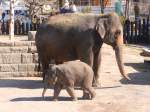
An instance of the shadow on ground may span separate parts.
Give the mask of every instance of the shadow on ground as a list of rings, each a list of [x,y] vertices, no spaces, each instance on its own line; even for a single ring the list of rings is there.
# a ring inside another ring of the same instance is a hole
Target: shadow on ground
[[[52,96],[48,97],[45,97],[43,100],[43,97],[25,97],[15,98],[10,100],[11,102],[15,102],[28,101],[53,101],[53,100]],[[72,97],[60,97],[59,96],[58,101],[72,101],[71,98]],[[78,100],[85,100],[82,98],[78,98]]]
[[[38,89],[43,88],[43,84],[42,80],[28,80],[14,79],[0,79],[0,88],[13,88],[28,89]],[[93,87],[96,89],[102,89],[117,88],[122,86],[117,86],[103,87],[99,86],[101,87]],[[75,87],[76,90],[81,90],[81,87]],[[51,89],[54,87],[50,87]]]
[[[106,86],[94,87],[94,89],[109,89],[123,87],[119,85],[117,86]]]
[[[131,79],[132,80],[128,81],[124,79],[123,79],[119,81],[123,84],[129,84],[142,85],[150,85],[150,73],[148,72],[138,72],[136,73],[130,73],[129,76]]]
[[[12,79],[0,79],[0,88],[5,88],[5,87],[10,88],[14,88],[29,89],[36,89],[43,88],[43,85],[42,80],[26,80]]]
[[[141,63],[125,63],[126,66],[130,66],[134,68],[136,70],[140,72],[150,72],[150,64],[148,63],[143,63],[145,62]]]
[[[129,76],[131,79],[131,81],[128,81],[124,79],[123,79],[119,81],[123,84],[128,84],[143,85],[150,85],[150,64],[148,63],[125,63],[126,66],[130,66],[134,68],[134,69],[138,71],[139,72],[134,73],[130,73]]]

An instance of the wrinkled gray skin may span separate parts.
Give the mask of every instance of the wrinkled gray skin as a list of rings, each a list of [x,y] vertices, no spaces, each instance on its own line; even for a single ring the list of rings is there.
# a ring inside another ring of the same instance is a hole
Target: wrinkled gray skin
[[[56,65],[51,66],[50,69],[47,70],[45,76],[44,85],[44,89],[42,94],[43,98],[46,91],[46,90],[50,85],[54,85],[54,95],[53,100],[57,100],[58,98],[59,92],[60,94],[61,89],[65,88],[70,96],[71,96],[72,100],[77,100],[77,98],[74,91],[74,86],[80,86],[83,90],[83,98],[93,99],[94,98],[96,94],[92,86],[92,82],[94,74],[94,73],[91,67],[85,63],[80,61],[69,61],[62,64]],[[89,95],[87,98],[87,94]]]
[[[121,25],[119,17],[114,13],[104,15],[88,14],[78,14],[70,13],[72,14],[58,15],[54,16],[50,17],[50,18],[46,24],[41,25],[36,34],[36,44],[39,57],[39,59],[42,65],[43,74],[43,78],[44,80],[46,68],[48,70],[48,66],[51,60],[54,59],[57,65],[64,62],[78,59],[86,63],[92,67],[93,67],[94,73],[94,84],[97,85],[98,83],[99,74],[98,72],[100,67],[101,61],[101,53],[100,53],[103,42],[112,46],[115,51],[117,61],[119,69],[121,73],[124,78],[129,79],[129,78],[125,72],[124,69],[122,58],[123,33],[122,25]]]

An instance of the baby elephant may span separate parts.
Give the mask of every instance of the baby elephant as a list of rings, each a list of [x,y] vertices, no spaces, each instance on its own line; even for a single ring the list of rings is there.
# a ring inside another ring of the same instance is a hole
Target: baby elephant
[[[44,98],[44,95],[48,86],[50,85],[54,85],[54,93],[53,100],[57,100],[59,94],[62,88],[64,88],[66,89],[68,93],[71,97],[73,101],[77,100],[77,99],[76,95],[75,97],[74,86],[78,86],[82,87],[83,91],[83,98],[87,98],[87,94],[88,95],[88,99],[92,99],[94,98],[96,94],[92,86],[93,76],[94,75],[93,71],[91,67],[85,63],[80,61],[71,61],[58,65],[52,65],[49,70],[46,71],[46,73],[44,83],[44,89],[42,95]]]

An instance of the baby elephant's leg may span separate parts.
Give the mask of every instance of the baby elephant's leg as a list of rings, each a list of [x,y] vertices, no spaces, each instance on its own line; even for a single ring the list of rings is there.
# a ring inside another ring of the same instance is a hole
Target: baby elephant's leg
[[[91,94],[91,99],[95,98],[96,94],[94,89],[92,88],[94,87],[89,87],[85,89]]]
[[[77,97],[75,95],[74,86],[70,86],[66,88],[66,89],[68,93],[72,98],[73,101],[76,101],[77,99]]]
[[[83,88],[83,97],[81,98],[86,99],[90,99],[90,94],[87,90]]]
[[[85,93],[89,93],[89,97],[90,95],[89,99],[93,99],[94,98],[96,94],[94,88],[92,86],[92,81],[93,77],[90,77],[90,74],[89,77],[86,77],[83,83],[83,90],[87,92]]]
[[[58,84],[57,83],[54,87],[54,93],[53,100],[56,101],[58,100],[58,97],[60,92],[62,88],[62,86]]]

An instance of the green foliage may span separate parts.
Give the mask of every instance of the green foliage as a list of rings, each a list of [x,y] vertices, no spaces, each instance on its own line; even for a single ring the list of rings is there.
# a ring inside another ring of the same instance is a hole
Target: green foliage
[[[124,27],[125,21],[125,17],[123,16],[119,16],[120,18],[121,23]]]

